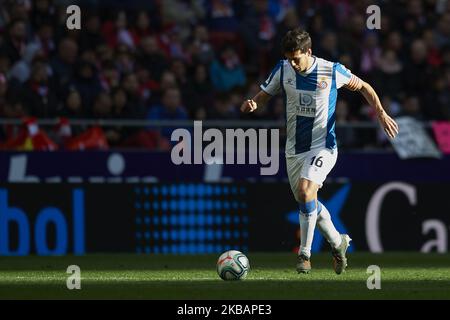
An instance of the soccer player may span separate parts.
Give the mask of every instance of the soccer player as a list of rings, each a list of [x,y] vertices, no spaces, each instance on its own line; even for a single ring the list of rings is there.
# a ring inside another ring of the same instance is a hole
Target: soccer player
[[[376,111],[380,123],[388,137],[394,138],[398,132],[398,125],[384,110],[376,93],[371,86],[353,74],[340,63],[328,61],[312,55],[312,42],[308,33],[299,29],[289,30],[282,40],[282,50],[286,59],[280,61],[275,67],[266,81],[260,86],[261,90],[256,96],[243,102],[240,110],[245,113],[253,112],[260,106],[264,106],[273,95],[282,94],[286,110],[287,132],[286,151],[287,171],[291,189],[300,208],[299,217],[301,236],[296,268],[299,273],[309,273],[311,269],[310,257],[314,231],[316,224],[322,234],[332,247],[333,265],[336,273],[341,274],[347,266],[346,252],[351,238],[345,234],[339,234],[331,220],[329,210],[317,199],[317,194],[327,176],[336,163],[338,153],[335,132],[335,109],[338,89],[342,87],[352,91],[359,91]]]

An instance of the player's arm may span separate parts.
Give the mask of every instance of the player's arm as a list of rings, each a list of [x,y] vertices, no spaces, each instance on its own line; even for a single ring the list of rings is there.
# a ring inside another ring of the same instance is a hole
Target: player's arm
[[[241,112],[247,113],[255,111],[259,107],[265,106],[272,96],[274,96],[281,91],[280,82],[281,69],[283,66],[283,61],[281,60],[275,67],[265,82],[260,85],[260,91],[251,99],[246,100],[242,103],[241,108]]]
[[[377,115],[379,121],[383,128],[385,132],[390,138],[394,138],[398,133],[398,126],[394,119],[389,116],[384,109],[377,94],[370,84],[361,80],[358,84],[356,88],[365,98],[370,105],[375,108]]]
[[[394,138],[398,133],[398,126],[396,122],[386,113],[382,106],[377,94],[371,85],[352,74],[350,70],[349,70],[339,63],[334,64],[335,72],[337,89],[343,87],[349,90],[354,91],[359,91],[365,98],[370,105],[375,108],[379,120],[385,132],[390,138]]]
[[[241,112],[248,113],[255,111],[258,107],[259,106],[265,106],[272,96],[262,90],[261,90],[251,99],[246,100],[242,103],[241,108]]]

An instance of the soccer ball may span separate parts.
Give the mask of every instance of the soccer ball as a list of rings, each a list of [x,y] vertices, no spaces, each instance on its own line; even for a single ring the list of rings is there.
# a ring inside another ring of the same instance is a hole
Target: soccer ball
[[[241,280],[245,279],[250,269],[249,260],[242,252],[234,250],[229,250],[220,255],[217,264],[217,272],[220,277],[224,280]]]

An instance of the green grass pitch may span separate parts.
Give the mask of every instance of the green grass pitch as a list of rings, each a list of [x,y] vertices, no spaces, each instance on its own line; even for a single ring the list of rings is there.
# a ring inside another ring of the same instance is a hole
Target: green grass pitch
[[[450,299],[450,255],[398,253],[380,254],[357,253],[349,255],[349,268],[345,274],[336,275],[332,269],[330,254],[315,254],[312,259],[313,270],[309,275],[297,274],[295,270],[295,254],[263,253],[248,253],[251,269],[247,279],[241,281],[227,282],[220,279],[216,272],[215,265],[218,255],[180,256],[162,255],[98,255],[54,257],[0,257],[0,299]],[[73,263],[81,268],[81,290],[68,290],[66,286],[67,275],[66,268]],[[369,290],[366,285],[369,275],[366,271],[369,265],[378,265],[381,269],[381,290]]]

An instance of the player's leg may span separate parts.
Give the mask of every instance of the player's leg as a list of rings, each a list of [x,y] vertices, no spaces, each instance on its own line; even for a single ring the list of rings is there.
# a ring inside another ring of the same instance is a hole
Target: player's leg
[[[298,254],[297,271],[300,273],[308,273],[311,269],[310,256],[311,258],[311,249],[317,217],[317,193],[319,186],[318,184],[305,178],[301,178],[298,184],[298,193],[297,197],[300,208],[299,220],[300,226],[300,245]]]
[[[347,265],[346,252],[349,246],[350,238],[348,235],[340,234],[333,225],[329,211],[327,209],[322,203],[318,202],[317,204],[318,208],[317,225],[319,230],[327,241],[329,242],[332,248],[333,259],[335,272],[339,274],[343,272]],[[330,150],[325,148],[308,155],[311,161],[309,162],[305,160],[305,164],[307,164],[303,169],[301,175],[319,184],[319,188],[321,187],[327,176],[334,166],[337,159],[337,150]]]
[[[295,199],[299,205],[300,211],[302,206],[300,202],[301,172],[304,162],[306,155],[299,155],[297,156],[286,157],[287,172],[291,188],[293,194]],[[297,271],[303,273],[308,273],[311,269],[311,264],[309,260],[309,255],[301,255],[302,244],[300,244],[298,259],[297,264]],[[306,237],[305,239],[306,232],[301,231],[301,238],[303,235],[303,240],[304,248],[306,245]],[[303,222],[303,220],[300,216],[300,228]],[[303,207],[307,206],[303,203]],[[307,211],[304,207],[303,211]],[[303,224],[306,225],[306,223]]]
[[[323,204],[317,202],[317,221],[318,227],[324,236],[332,245],[332,252],[335,272],[339,274],[343,272],[347,265],[347,260],[345,255],[351,239],[348,235],[340,235],[335,228],[331,220],[330,214]],[[334,166],[337,159],[337,150],[332,150],[324,148],[317,150],[311,150],[306,157],[300,174],[301,178],[314,182],[318,185],[317,189],[321,187],[327,176]],[[317,191],[316,192],[315,199],[317,199]]]
[[[318,211],[317,226],[319,230],[324,237],[330,244],[332,248],[333,262],[333,266],[336,273],[340,274],[344,271],[347,266],[346,252],[349,246],[351,239],[348,235],[344,234],[339,234],[331,220],[331,216],[328,210],[322,203],[318,201]]]
[[[342,240],[340,233],[336,229],[331,219],[331,216],[327,208],[318,200],[318,211],[317,226],[319,230],[323,236],[331,246],[332,248],[336,248],[340,246]]]
[[[308,152],[303,160],[303,165],[301,170],[297,197],[300,204],[300,222],[302,243],[299,253],[304,255],[310,258],[310,251],[315,227],[317,219],[318,206],[317,197],[317,193],[324,181],[336,162],[337,156],[337,150],[331,150],[324,148],[320,149],[315,149]],[[304,207],[302,210],[302,204]]]

